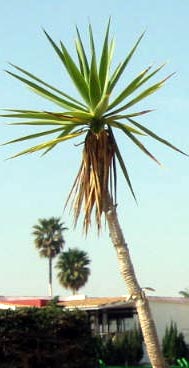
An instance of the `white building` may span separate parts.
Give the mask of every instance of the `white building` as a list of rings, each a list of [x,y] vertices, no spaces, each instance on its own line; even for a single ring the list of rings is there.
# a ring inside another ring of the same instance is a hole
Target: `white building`
[[[166,326],[170,325],[171,321],[175,322],[177,326],[179,332],[182,332],[185,338],[185,342],[189,345],[189,298],[171,297],[149,297],[150,308],[157,327],[157,330],[160,341],[162,341],[165,331]]]

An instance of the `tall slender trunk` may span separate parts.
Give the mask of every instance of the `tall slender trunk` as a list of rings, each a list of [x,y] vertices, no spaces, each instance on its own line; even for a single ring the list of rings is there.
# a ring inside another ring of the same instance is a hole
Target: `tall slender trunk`
[[[111,199],[109,195],[107,195],[106,202],[104,210],[110,233],[110,236],[116,251],[119,263],[121,273],[126,284],[130,297],[134,302],[136,306],[137,311],[140,324],[142,331],[147,352],[151,363],[154,368],[165,368],[165,362],[161,351],[160,344],[158,338],[155,324],[153,319],[151,313],[148,300],[144,292],[139,285],[138,281],[135,274],[128,247],[123,235],[118,219],[116,208],[113,204]]]
[[[48,296],[51,297],[52,297],[52,258],[53,257],[49,256],[49,276],[48,291]]]

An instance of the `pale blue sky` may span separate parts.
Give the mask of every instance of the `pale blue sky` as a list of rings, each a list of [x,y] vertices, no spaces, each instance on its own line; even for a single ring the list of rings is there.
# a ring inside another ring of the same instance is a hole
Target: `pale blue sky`
[[[63,69],[43,34],[42,28],[46,29],[55,40],[63,39],[70,51],[74,45],[75,25],[78,25],[85,40],[88,21],[92,23],[97,44],[100,45],[108,18],[112,17],[112,33],[116,38],[115,60],[117,64],[124,57],[141,33],[146,29],[146,34],[125,76],[125,83],[134,75],[152,63],[156,66],[165,61],[169,62],[161,75],[165,76],[172,72],[176,72],[163,89],[144,103],[146,108],[155,108],[154,112],[147,118],[141,120],[155,131],[168,139],[185,151],[189,152],[188,138],[189,134],[188,112],[189,104],[189,0],[152,1],[148,0],[97,0],[92,2],[84,0],[77,1],[71,0],[43,0],[37,1],[11,0],[7,2],[1,1],[0,26],[0,107],[33,108],[44,109],[51,104],[34,95],[17,81],[9,77],[3,70],[8,68],[7,62],[12,62],[55,84],[69,93],[75,94],[70,82],[65,76]],[[118,193],[118,211],[123,229],[141,286],[150,286],[156,289],[156,295],[177,296],[179,290],[189,287],[189,174],[189,159],[150,141],[148,146],[164,165],[161,169],[121,137],[119,140],[124,158],[129,162],[130,173],[139,203],[136,205],[126,187],[122,175],[119,176]],[[10,161],[3,160],[20,149],[20,145],[1,148],[0,173],[1,177],[0,246],[0,295],[47,295],[47,261],[39,258],[33,244],[32,227],[40,217],[61,216],[65,200],[78,168],[81,155],[81,147],[77,148],[71,143],[66,143],[42,158],[37,154]],[[66,248],[74,246],[80,247],[88,252],[92,262],[91,266],[92,272],[88,284],[81,292],[91,296],[122,295],[128,293],[121,279],[115,254],[107,230],[98,238],[93,227],[87,239],[82,236],[81,225],[76,230],[72,230],[72,218],[67,211],[62,218],[69,230],[65,234]],[[22,135],[25,129],[7,126],[1,121],[1,142]],[[69,295],[59,285],[54,276],[54,295]]]

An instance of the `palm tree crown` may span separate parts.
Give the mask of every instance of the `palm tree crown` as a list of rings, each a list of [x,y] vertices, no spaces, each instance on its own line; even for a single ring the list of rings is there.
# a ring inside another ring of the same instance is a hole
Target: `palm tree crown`
[[[65,243],[62,233],[66,229],[60,221],[60,218],[50,217],[52,218],[46,219],[40,219],[38,220],[38,224],[33,226],[34,230],[32,234],[34,235],[35,239],[35,243],[36,247],[39,251],[40,256],[43,257],[50,258],[48,257],[53,258],[60,253],[61,249],[62,250]]]
[[[61,285],[62,285],[66,288],[71,289],[74,293],[84,286],[87,281],[90,274],[90,270],[88,266],[90,263],[87,253],[83,251],[76,248],[72,248],[74,249],[68,249],[68,251],[64,252],[62,252],[59,256],[58,261],[56,267],[59,271],[57,275],[58,278]]]
[[[13,124],[41,127],[50,126],[51,129],[35,133],[5,143],[15,143],[58,133],[54,138],[24,150],[12,157],[14,157],[43,150],[43,155],[60,143],[73,138],[84,136],[84,145],[82,163],[69,196],[73,196],[75,225],[82,208],[84,206],[84,228],[87,233],[91,220],[91,215],[94,207],[98,230],[101,226],[101,216],[106,204],[106,194],[110,193],[114,203],[116,202],[117,181],[116,172],[116,164],[119,163],[127,183],[134,197],[135,196],[126,166],[116,141],[114,131],[119,130],[149,157],[158,163],[157,159],[151,154],[138,137],[148,136],[182,153],[179,149],[138,122],[137,118],[150,112],[150,110],[138,111],[130,110],[136,105],[147,97],[161,88],[170,76],[148,85],[152,78],[162,69],[164,64],[153,70],[151,65],[143,70],[128,84],[123,89],[116,97],[112,97],[114,89],[136,50],[144,34],[140,36],[134,46],[123,61],[112,71],[112,60],[114,49],[114,39],[110,40],[109,34],[110,26],[109,22],[106,31],[99,62],[97,62],[96,49],[91,24],[89,29],[90,56],[86,53],[79,30],[76,26],[77,37],[75,45],[78,63],[75,62],[62,41],[57,45],[45,30],[44,33],[49,41],[73,82],[81,97],[80,101],[76,99],[39,78],[24,69],[12,64],[10,65],[20,73],[6,71],[12,76],[27,85],[36,93],[49,100],[60,107],[58,112],[49,111],[11,110],[2,116],[20,120]]]

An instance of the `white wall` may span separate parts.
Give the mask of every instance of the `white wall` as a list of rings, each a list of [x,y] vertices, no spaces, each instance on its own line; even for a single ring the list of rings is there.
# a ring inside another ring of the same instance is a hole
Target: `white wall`
[[[1,303],[0,304],[0,309],[10,309],[14,310],[17,308],[13,305]]]
[[[177,327],[179,332],[183,333],[185,338],[185,342],[189,345],[189,300],[187,299],[175,298],[175,300],[166,300],[166,298],[162,298],[156,301],[154,297],[154,300],[149,300],[152,313],[154,319],[156,324],[158,335],[161,342],[165,332],[166,325],[170,325],[171,321],[176,322]]]

